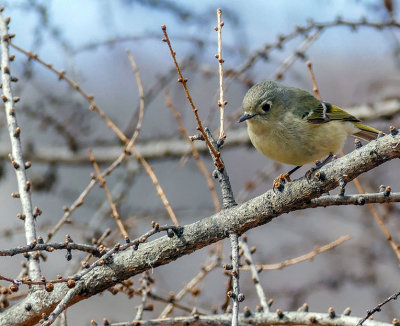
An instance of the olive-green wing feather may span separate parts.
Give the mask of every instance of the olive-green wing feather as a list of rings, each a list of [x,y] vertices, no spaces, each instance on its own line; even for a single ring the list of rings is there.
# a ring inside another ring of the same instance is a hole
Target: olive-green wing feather
[[[355,133],[354,135],[369,141],[375,139],[380,131],[376,129],[366,125],[360,122],[360,120],[343,110],[337,106],[325,102],[321,102],[314,111],[309,116],[305,117],[308,122],[317,124],[322,123],[326,123],[330,121],[340,120],[343,121],[348,121],[353,123],[353,125],[360,129],[360,132]]]
[[[306,117],[307,121],[311,123],[325,123],[330,121],[339,120],[357,122],[361,121],[357,119],[357,118],[346,112],[337,106],[324,102],[320,102],[317,107],[308,117]]]

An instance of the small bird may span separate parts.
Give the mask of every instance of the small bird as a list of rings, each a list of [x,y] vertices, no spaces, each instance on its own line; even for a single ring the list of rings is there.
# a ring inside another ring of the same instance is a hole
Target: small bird
[[[333,155],[341,149],[347,136],[352,135],[370,141],[376,138],[380,131],[364,124],[358,119],[337,106],[319,100],[309,93],[298,88],[286,86],[274,81],[263,81],[250,88],[243,100],[242,108],[244,113],[238,122],[246,121],[249,137],[252,143],[258,151],[272,160],[297,166],[287,173],[279,176],[274,182],[274,188],[279,188],[282,182],[286,181],[290,182],[290,175],[303,165],[327,157],[323,164],[328,161]]]

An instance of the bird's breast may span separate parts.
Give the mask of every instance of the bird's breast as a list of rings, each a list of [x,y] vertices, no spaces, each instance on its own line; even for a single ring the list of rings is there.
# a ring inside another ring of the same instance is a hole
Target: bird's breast
[[[247,122],[249,138],[258,151],[273,160],[292,165],[302,165],[319,160],[327,156],[331,153],[336,153],[341,147],[346,137],[350,134],[346,129],[345,122],[339,121],[334,121],[322,124],[311,124],[305,120],[300,120],[290,123],[283,121],[279,121],[274,123],[262,120],[250,119]]]

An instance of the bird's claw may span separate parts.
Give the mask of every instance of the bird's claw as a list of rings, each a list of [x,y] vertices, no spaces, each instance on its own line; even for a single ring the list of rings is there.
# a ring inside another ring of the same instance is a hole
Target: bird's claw
[[[287,182],[291,182],[291,180],[289,174],[289,173],[279,175],[274,181],[273,184],[273,189],[275,190],[280,189],[283,184]]]
[[[305,176],[308,182],[310,181],[313,173],[317,170],[319,169],[314,167],[312,168],[305,173]]]

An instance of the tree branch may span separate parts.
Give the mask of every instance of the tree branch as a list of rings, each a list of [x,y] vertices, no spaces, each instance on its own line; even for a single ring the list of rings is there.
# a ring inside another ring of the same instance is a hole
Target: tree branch
[[[95,268],[81,278],[82,289],[69,304],[70,305],[96,294],[119,282],[144,271],[168,263],[227,237],[232,233],[241,234],[248,230],[267,223],[280,215],[305,208],[304,204],[335,188],[339,185],[339,179],[349,182],[361,174],[394,158],[400,158],[400,134],[393,129],[393,133],[375,140],[343,157],[327,164],[318,171],[318,179],[316,175],[309,180],[304,177],[286,184],[281,192],[275,192],[271,190],[241,205],[227,209],[191,224],[182,227],[182,231],[172,237],[164,236],[150,242],[141,244],[137,251],[127,250],[115,253],[112,257],[112,262],[99,268]],[[49,314],[69,290],[65,284],[58,284],[52,292],[38,291],[31,293],[24,299],[0,315],[0,324],[15,325],[31,325],[39,320],[42,313]],[[30,302],[31,311],[27,311],[25,307]]]
[[[328,326],[353,326],[357,324],[359,317],[353,317],[342,315],[335,316],[332,318],[330,314],[309,312],[283,312],[280,314],[270,312],[268,313],[255,313],[247,317],[240,313],[239,320],[240,325],[270,326],[271,325],[310,325],[317,326],[321,325]],[[221,315],[194,316],[184,317],[179,317],[164,319],[157,319],[153,320],[122,323],[114,323],[110,326],[162,326],[166,325],[183,326],[189,325],[194,326],[211,326],[230,325],[231,321],[231,314],[223,314]],[[363,324],[366,326],[393,326],[392,324],[369,320]]]
[[[26,171],[31,165],[24,162],[20,137],[21,129],[17,123],[14,105],[19,99],[12,96],[11,83],[13,79],[10,72],[10,65],[9,44],[11,37],[8,33],[8,24],[10,20],[5,18],[0,14],[0,30],[1,36],[0,40],[1,48],[1,77],[3,94],[1,96],[4,103],[8,129],[11,145],[11,153],[8,154],[15,171],[18,185],[19,196],[22,208],[22,215],[24,220],[24,224],[26,243],[29,244],[36,240],[36,233],[35,218],[32,205],[30,189],[31,189],[31,182],[27,179]],[[39,281],[41,273],[39,261],[31,255],[29,255],[29,275],[33,281]]]

